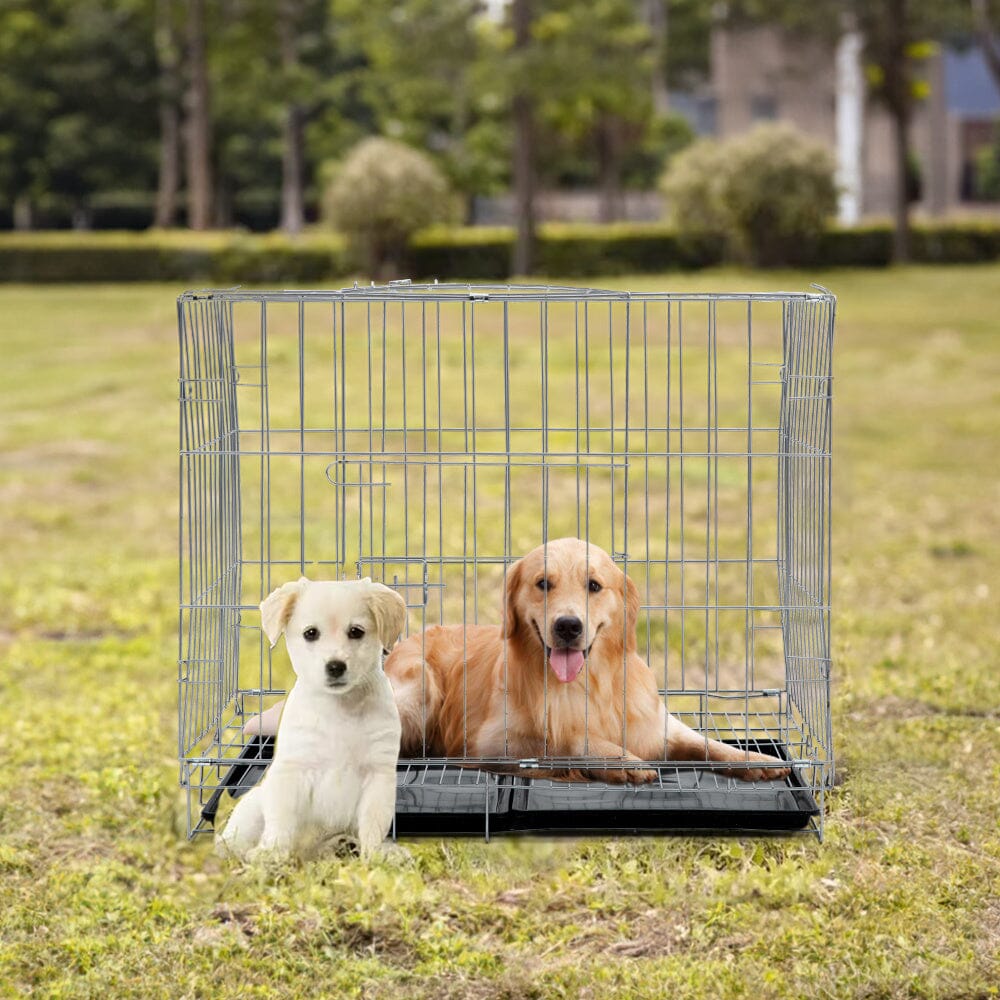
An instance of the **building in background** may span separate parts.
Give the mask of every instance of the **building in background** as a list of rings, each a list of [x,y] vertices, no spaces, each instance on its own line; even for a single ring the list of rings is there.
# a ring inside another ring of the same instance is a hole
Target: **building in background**
[[[772,26],[738,27],[717,24],[712,34],[710,83],[715,133],[720,138],[732,137],[762,121],[781,119],[826,142],[837,156],[839,178],[845,193],[841,200],[841,218],[848,223],[863,215],[890,215],[892,208],[894,178],[891,123],[888,114],[865,94],[860,37],[847,35],[836,49],[820,41],[791,36]],[[912,141],[920,176],[918,208],[930,215],[988,207],[1000,212],[1000,204],[976,204],[976,154],[993,143],[1000,116],[1000,94],[976,47],[962,51],[941,47],[929,58],[925,67],[931,95],[919,106],[912,125]]]

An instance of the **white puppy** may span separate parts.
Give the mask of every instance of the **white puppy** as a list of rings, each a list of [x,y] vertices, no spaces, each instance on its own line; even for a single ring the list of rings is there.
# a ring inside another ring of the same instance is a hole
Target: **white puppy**
[[[392,825],[396,794],[396,767],[400,743],[400,722],[391,687],[382,669],[383,650],[392,646],[405,626],[406,606],[399,593],[369,579],[345,582],[311,582],[304,577],[275,590],[261,604],[262,628],[274,646],[282,632],[297,679],[287,698],[280,720],[274,758],[260,784],[239,800],[218,840],[220,848],[241,858],[267,854],[285,855],[296,852],[309,832],[349,834],[357,840],[363,858],[377,850]]]

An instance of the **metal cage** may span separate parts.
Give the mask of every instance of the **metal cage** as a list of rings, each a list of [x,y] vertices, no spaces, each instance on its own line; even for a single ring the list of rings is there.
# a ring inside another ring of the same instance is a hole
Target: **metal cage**
[[[659,779],[648,784],[565,783],[531,774],[567,761],[544,756],[501,771],[482,759],[422,757],[400,760],[395,832],[631,829],[822,830],[822,800],[833,774],[830,704],[830,603],[831,353],[836,299],[829,293],[707,294],[641,293],[565,287],[392,284],[334,291],[201,291],[180,296],[180,522],[179,755],[191,834],[209,829],[222,787],[255,781],[271,751],[243,733],[243,723],[281,697],[292,677],[283,648],[272,652],[259,627],[258,602],[286,579],[372,577],[396,588],[409,606],[408,635],[434,624],[498,623],[504,570],[519,556],[549,539],[576,535],[604,548],[639,588],[638,649],[656,676],[667,710],[707,736],[788,757],[793,774],[781,782],[741,782],[708,763],[653,762]]]

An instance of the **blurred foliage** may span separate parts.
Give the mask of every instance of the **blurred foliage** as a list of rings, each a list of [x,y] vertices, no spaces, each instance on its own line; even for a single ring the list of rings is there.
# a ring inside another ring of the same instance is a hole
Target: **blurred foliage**
[[[720,241],[731,257],[760,266],[801,263],[812,259],[836,208],[835,165],[826,146],[781,123],[762,124],[747,133],[725,141],[702,140],[674,158],[663,177],[661,185],[674,223],[683,242],[698,248]]]
[[[435,159],[454,189],[467,198],[504,191],[510,182],[510,102],[515,83],[529,80],[539,119],[538,172],[546,184],[593,185],[602,177],[610,189],[646,185],[660,172],[664,159],[691,138],[681,118],[652,114],[653,71],[659,66],[674,85],[689,84],[707,74],[710,11],[695,0],[670,0],[667,44],[654,43],[640,3],[630,0],[536,0],[530,46],[515,58],[508,21],[487,16],[479,0],[205,0],[216,222],[260,228],[275,224],[282,175],[283,123],[290,102],[303,110],[306,200],[314,217],[321,197],[319,168],[368,135],[381,134],[424,150]],[[134,226],[151,207],[159,170],[161,101],[171,103],[183,118],[188,2],[181,0],[0,0],[0,225],[10,225],[17,204],[22,222],[44,225],[101,225],[105,213]],[[293,36],[294,61],[283,57],[282,34]],[[163,60],[181,61],[169,76]]]
[[[192,287],[246,283],[298,286],[340,281],[363,263],[347,248],[341,235],[315,227],[294,240],[279,232],[265,235],[226,231],[196,234],[189,231],[0,233],[0,282],[128,282],[165,279]],[[687,270],[721,262],[725,242],[708,234],[701,242],[681,237],[672,226],[644,223],[543,224],[538,233],[538,271],[550,277],[568,278],[615,274],[653,274],[667,270]],[[417,279],[496,280],[509,278],[513,230],[508,227],[467,227],[433,226],[415,233],[406,249],[407,274]],[[916,223],[913,233],[915,260],[939,263],[989,262],[1000,258],[1000,226],[988,219],[945,223]],[[803,261],[813,267],[885,267],[892,257],[892,228],[885,220],[855,227],[827,229],[816,244],[800,248]]]
[[[998,123],[993,143],[979,150],[975,160],[975,194],[977,198],[988,201],[1000,201],[1000,123]]]
[[[48,192],[57,192],[77,214],[77,221],[85,224],[88,199],[94,192],[113,188],[150,189],[155,188],[157,139],[156,78],[151,4],[143,0],[5,0],[0,6],[0,201],[39,197]]]
[[[373,277],[395,277],[404,261],[405,250],[413,233],[429,224],[454,221],[456,206],[447,179],[429,156],[399,141],[374,137],[363,140],[349,152],[342,162],[332,165],[323,198],[324,215],[348,239],[359,263]]]
[[[621,189],[650,187],[668,159],[693,138],[685,122],[656,104],[657,85],[690,90],[708,78],[711,30],[720,17],[734,24],[765,23],[832,39],[852,20],[867,36],[866,60],[876,97],[906,110],[928,92],[923,68],[937,41],[970,36],[969,0],[815,0],[732,0],[723,6],[695,0],[533,0],[530,43],[515,55],[508,13],[490,16],[480,0],[205,0],[217,223],[264,229],[276,225],[282,177],[283,126],[290,103],[301,109],[304,125],[303,155],[309,216],[315,219],[321,198],[320,167],[369,135],[382,134],[428,152],[470,207],[474,195],[504,192],[510,183],[512,92],[526,83],[535,103],[538,126],[537,170],[543,186],[600,188],[607,212],[617,214]],[[161,141],[159,115],[166,100],[183,116],[188,0],[0,0],[0,227],[14,219],[39,225],[140,225],[156,191]],[[181,63],[170,75],[162,64],[165,54]],[[290,34],[295,59],[288,59],[281,40]]]

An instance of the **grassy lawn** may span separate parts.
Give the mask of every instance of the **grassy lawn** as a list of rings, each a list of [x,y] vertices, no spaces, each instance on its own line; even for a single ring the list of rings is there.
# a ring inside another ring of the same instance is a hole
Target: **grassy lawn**
[[[803,288],[816,279],[839,294],[834,413],[834,732],[841,783],[830,797],[825,839],[620,839],[414,842],[409,861],[330,860],[276,871],[242,870],[215,860],[208,841],[186,842],[176,764],[177,352],[174,286],[0,287],[4,390],[0,397],[0,601],[0,684],[6,707],[0,749],[0,995],[182,997],[308,996],[423,997],[989,997],[1000,990],[1000,556],[1000,340],[995,319],[1000,266],[810,273],[713,272],[593,283],[636,288],[714,289]]]

